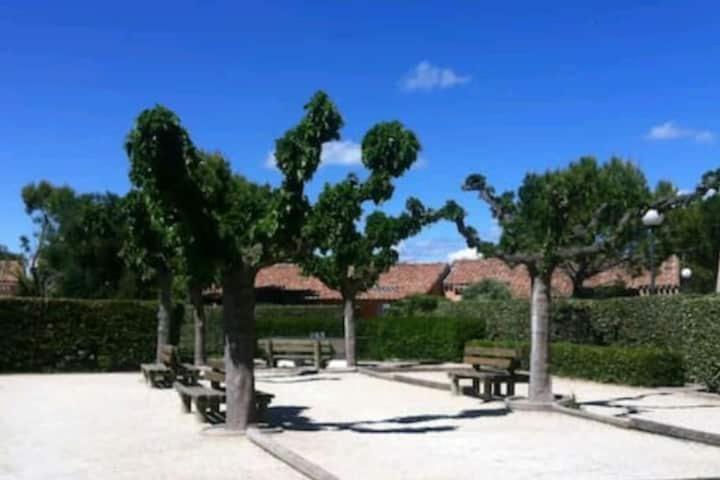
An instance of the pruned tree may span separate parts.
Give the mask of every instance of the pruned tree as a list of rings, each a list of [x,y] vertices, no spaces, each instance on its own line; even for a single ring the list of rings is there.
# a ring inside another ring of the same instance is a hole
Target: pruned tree
[[[614,225],[598,230],[607,208],[604,204],[593,211],[580,207],[585,202],[588,185],[575,181],[567,169],[527,175],[516,195],[512,192],[497,194],[482,175],[469,175],[462,190],[476,192],[487,205],[503,230],[499,243],[493,244],[481,241],[475,229],[465,224],[465,211],[455,204],[453,214],[459,231],[464,237],[469,247],[474,247],[488,256],[494,256],[511,265],[524,264],[531,275],[531,347],[529,401],[538,404],[549,404],[553,399],[549,366],[549,340],[550,280],[555,269],[565,262],[571,262],[583,256],[603,254],[618,245],[630,229],[636,228],[645,209],[651,207],[663,212],[687,205],[701,198],[712,188],[717,189],[720,179],[720,170],[705,174],[701,182],[692,193],[671,196],[653,201],[652,204],[626,210]]]
[[[161,106],[141,112],[129,136],[126,145],[131,164],[131,177],[166,220],[183,232],[190,232],[197,252],[204,252],[206,260],[219,268],[223,290],[223,314],[225,346],[226,392],[227,404],[226,429],[243,430],[254,420],[254,370],[253,359],[256,345],[255,330],[255,278],[259,269],[286,259],[295,258],[303,242],[299,234],[310,205],[304,193],[304,185],[311,179],[319,164],[322,144],[338,138],[342,119],[327,95],[319,91],[306,106],[303,119],[276,142],[275,159],[284,179],[279,188],[257,185],[231,172],[228,162],[220,154],[201,156],[175,114]]]
[[[355,306],[358,295],[375,285],[380,275],[398,261],[397,244],[416,234],[425,226],[442,218],[444,211],[427,210],[418,199],[412,198],[407,201],[405,212],[395,217],[376,210],[364,219],[364,228],[359,227],[363,219],[364,205],[368,203],[378,205],[390,199],[394,190],[392,181],[407,171],[417,159],[420,145],[415,135],[398,122],[379,123],[367,132],[362,143],[362,163],[369,171],[369,177],[364,182],[352,173],[346,179],[333,185],[326,184],[313,208],[303,229],[303,238],[308,240],[311,251],[300,259],[304,272],[317,277],[329,287],[339,291],[343,299],[346,360],[349,367],[356,364]]]
[[[144,280],[153,279],[157,281],[159,297],[157,318],[158,322],[157,330],[156,359],[160,363],[162,347],[170,343],[170,335],[172,327],[172,314],[173,310],[172,293],[173,271],[177,266],[181,253],[181,246],[174,226],[163,222],[160,215],[153,215],[152,209],[140,190],[131,190],[126,196],[124,205],[127,222],[127,233],[121,254],[130,268],[137,272]]]

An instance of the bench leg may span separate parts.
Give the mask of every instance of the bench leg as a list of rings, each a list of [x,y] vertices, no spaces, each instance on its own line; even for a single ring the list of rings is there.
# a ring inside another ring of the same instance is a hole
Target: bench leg
[[[206,419],[206,414],[207,402],[205,398],[199,397],[195,399],[195,406],[196,410],[195,412],[197,420],[201,422],[201,423],[205,423]]]
[[[474,378],[473,380],[472,378],[472,389],[473,393],[475,396],[479,396],[480,394],[480,383],[479,379]]]
[[[191,411],[191,400],[190,396],[180,394],[182,412],[185,413],[190,413]]]
[[[514,396],[515,394],[515,384],[514,380],[508,380],[507,385],[507,396]]]
[[[459,379],[458,378],[453,376],[452,378],[451,376],[451,386],[452,394],[455,395],[460,395]]]
[[[485,379],[483,383],[483,399],[489,402],[492,398],[491,391],[492,385],[492,381],[489,379]]]
[[[495,381],[493,384],[493,391],[494,395],[499,396],[501,396],[501,386],[502,382],[500,381]]]

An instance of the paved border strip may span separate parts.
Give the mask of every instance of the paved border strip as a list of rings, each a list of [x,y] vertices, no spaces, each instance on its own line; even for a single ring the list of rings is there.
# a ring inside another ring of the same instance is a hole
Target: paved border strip
[[[312,480],[340,480],[338,477],[283,446],[271,438],[269,435],[262,432],[256,428],[248,428],[246,432],[246,436],[250,441],[289,466]]]
[[[561,401],[551,404],[550,411],[598,422],[621,428],[635,430],[647,433],[657,434],[673,438],[701,443],[712,446],[720,447],[720,435],[712,433],[667,424],[639,418],[620,418],[607,416],[568,407]],[[373,377],[381,379],[441,390],[450,391],[450,385],[442,382],[408,377],[394,373],[379,372],[364,368],[360,368],[357,372]]]
[[[393,373],[379,372],[364,368],[359,368],[357,373],[359,373],[376,378],[408,384],[423,387],[446,391],[450,392],[450,384],[436,381],[403,376]]]

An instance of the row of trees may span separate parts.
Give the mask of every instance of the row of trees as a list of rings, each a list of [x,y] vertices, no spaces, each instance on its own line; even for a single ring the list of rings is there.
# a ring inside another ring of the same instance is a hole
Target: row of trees
[[[394,217],[377,210],[365,216],[366,204],[380,205],[393,195],[393,180],[408,170],[417,159],[420,145],[415,135],[398,122],[379,123],[368,131],[362,142],[362,160],[370,175],[362,181],[355,174],[334,185],[326,184],[314,205],[305,194],[305,186],[312,179],[320,163],[322,144],[339,139],[344,120],[325,92],[317,92],[305,107],[305,116],[276,142],[275,159],[283,178],[280,186],[258,185],[231,171],[228,161],[220,153],[210,154],[197,148],[175,114],[162,106],[142,111],[127,138],[126,147],[131,166],[130,175],[137,207],[133,257],[156,272],[172,270],[172,259],[184,265],[191,284],[203,288],[215,274],[222,286],[227,402],[226,426],[241,431],[253,420],[255,327],[255,276],[261,268],[283,261],[293,261],[341,292],[345,303],[346,345],[348,364],[355,365],[354,303],[357,296],[375,283],[379,275],[397,261],[396,245],[426,225],[449,215],[449,209],[429,210],[417,199],[409,199],[404,212]],[[159,315],[158,346],[167,341],[169,315]],[[168,281],[160,289],[166,292]]]
[[[468,177],[462,189],[475,192],[489,205],[503,232],[497,245],[482,241],[474,228],[465,225],[465,210],[453,201],[438,209],[429,209],[412,197],[401,214],[393,217],[378,210],[367,212],[367,207],[378,207],[392,197],[394,181],[413,165],[421,148],[417,137],[398,122],[382,122],[370,129],[362,140],[362,161],[369,174],[363,180],[353,174],[335,184],[326,184],[314,204],[304,192],[318,168],[323,143],[339,139],[343,118],[326,94],[318,92],[305,107],[305,117],[276,141],[275,158],[283,179],[279,186],[259,185],[233,172],[225,156],[198,149],[176,115],[161,105],[141,112],[126,139],[132,188],[126,197],[75,194],[71,189],[43,184],[28,186],[23,192],[26,208],[38,227],[35,252],[25,243],[31,277],[41,289],[48,289],[41,267],[50,266],[71,271],[55,260],[54,249],[64,246],[68,261],[80,265],[79,271],[93,271],[110,256],[120,263],[115,273],[126,268],[138,282],[154,282],[160,295],[158,318],[158,348],[169,342],[173,285],[192,301],[196,331],[195,361],[204,364],[204,315],[201,291],[213,282],[222,285],[228,401],[227,427],[242,430],[253,420],[255,325],[255,276],[262,267],[290,260],[341,293],[345,306],[346,353],[349,365],[355,365],[355,303],[357,296],[376,283],[378,276],[398,260],[397,245],[429,224],[444,219],[453,221],[470,246],[513,265],[524,264],[532,276],[532,326],[531,401],[546,402],[551,398],[547,358],[550,277],[557,267],[567,270],[579,290],[587,277],[618,264],[636,265],[644,256],[645,245],[639,223],[642,211],[652,206],[693,226],[691,212],[708,216],[718,211],[696,202],[717,186],[717,176],[710,172],[692,194],[678,195],[674,189],[651,192],[641,171],[631,164],[614,158],[602,165],[586,156],[565,169],[527,175],[517,192],[496,193],[481,174]],[[670,249],[687,242],[676,230],[668,229],[663,245]],[[79,242],[90,242],[93,256],[69,251]],[[63,274],[55,285],[72,285]],[[101,256],[108,233],[107,254]]]
[[[58,186],[43,181],[24,186],[22,196],[25,207],[35,226],[33,234],[21,237],[22,252],[12,252],[0,244],[0,260],[23,260],[27,269],[20,282],[22,295],[92,298],[152,298],[158,288],[153,276],[164,269],[148,268],[142,264],[143,255],[132,235],[137,229],[136,218],[140,218],[136,193],[121,196],[111,193],[78,194],[68,186]],[[337,207],[336,196],[354,197],[352,205],[372,204],[376,195],[379,206],[392,191],[392,182],[381,181],[379,173],[371,171],[369,177],[363,181],[353,176],[324,190],[314,209],[326,212],[314,218],[323,220],[304,227],[303,235],[312,235],[314,244],[325,251],[345,251],[329,261],[335,262],[341,258],[369,258],[368,247],[380,241],[372,229],[385,229],[381,213],[376,213],[361,231],[359,227],[364,219],[364,210],[341,211]],[[683,265],[692,268],[692,278],[683,286],[686,291],[701,293],[720,291],[718,243],[720,232],[720,195],[669,213],[665,222],[656,230],[658,262],[672,254],[678,254]],[[583,199],[575,208],[590,212],[606,204],[606,215],[597,221],[607,229],[625,208],[648,203],[655,199],[677,194],[678,189],[668,182],[661,182],[652,192],[641,171],[633,165],[615,158],[601,166],[589,156],[567,166],[568,180],[589,186]],[[558,266],[573,280],[573,296],[591,295],[583,286],[584,281],[598,272],[618,266],[637,273],[643,268],[649,269],[647,237],[640,226],[634,225],[617,248],[597,254],[581,256]],[[346,300],[357,294],[359,286],[340,283],[338,272],[359,261],[349,260],[331,266],[323,254],[304,263],[306,272],[320,277],[325,283],[341,292]],[[191,289],[185,284],[191,279],[183,273],[185,265],[175,264],[172,285],[175,292],[197,303],[201,297],[199,281]],[[364,278],[365,288],[373,283],[377,274],[395,261],[394,250],[386,243],[374,260],[373,275]],[[340,236],[325,237],[322,231],[345,221],[351,228]],[[418,225],[406,224],[413,234]],[[435,221],[429,211],[425,223]],[[205,272],[203,276],[213,278],[213,272]]]

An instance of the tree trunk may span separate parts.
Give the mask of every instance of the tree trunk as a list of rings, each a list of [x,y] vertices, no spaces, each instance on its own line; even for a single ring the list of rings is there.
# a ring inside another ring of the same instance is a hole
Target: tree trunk
[[[223,315],[225,338],[226,400],[227,404],[226,419],[226,428],[230,430],[245,431],[249,424],[255,420],[254,395],[254,355],[256,346],[255,327],[255,295],[254,286],[255,272],[247,268],[236,267],[225,273],[223,280]]]
[[[573,289],[572,297],[576,298],[581,296],[584,290],[584,286],[585,278],[584,274],[578,273],[571,276],[572,283]]]
[[[356,334],[354,310],[355,310],[355,300],[354,295],[349,295],[344,298],[344,321],[345,343],[346,362],[348,367],[354,367],[356,364]]]
[[[549,369],[549,323],[550,317],[549,313],[551,300],[550,295],[550,275],[535,274],[532,281],[531,318],[531,347],[530,370],[529,401],[533,403],[550,403],[553,399],[551,380]]]
[[[718,255],[718,269],[716,279],[716,284],[715,293],[720,293],[720,252]]]
[[[205,322],[206,318],[205,313],[204,304],[202,296],[202,287],[199,285],[191,285],[190,290],[190,296],[193,307],[194,329],[194,365],[206,365],[205,336]]]
[[[169,344],[171,327],[172,303],[172,295],[171,291],[172,285],[172,275],[169,269],[162,269],[158,271],[159,293],[159,301],[157,317],[158,321],[157,334],[157,339],[156,358],[158,363],[161,363],[161,359],[162,347]]]

